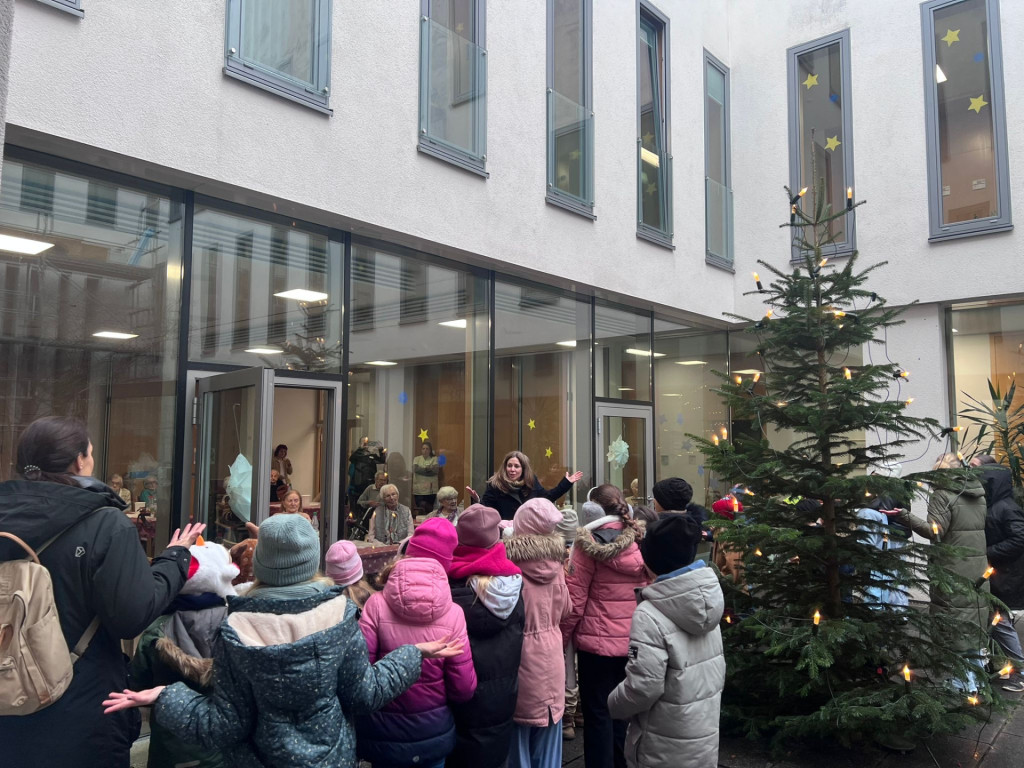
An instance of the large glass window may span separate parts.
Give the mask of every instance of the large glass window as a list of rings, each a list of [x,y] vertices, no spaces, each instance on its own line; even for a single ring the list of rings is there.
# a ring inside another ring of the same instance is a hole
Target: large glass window
[[[593,118],[591,88],[592,69],[591,32],[591,0],[548,0],[548,152],[548,201],[590,216],[593,212]]]
[[[638,125],[639,133],[637,141],[638,181],[638,235],[664,245],[671,245],[672,232],[672,174],[669,133],[668,43],[668,20],[649,5],[641,3],[639,12],[637,64],[638,78]]]
[[[850,104],[850,56],[849,29],[789,50],[790,142],[790,183],[793,190],[817,188],[833,212],[843,210],[846,205],[848,189],[853,187],[853,157],[852,112]],[[847,253],[855,248],[854,215],[849,215],[828,224],[828,236],[833,238],[828,255]],[[810,206],[815,196],[807,194],[801,204]]]
[[[954,307],[950,312],[953,387],[955,394],[954,422],[961,411],[976,405],[971,398],[987,406],[991,405],[992,400],[989,390],[989,381],[1004,395],[1015,381],[1018,372],[1024,372],[1024,303],[995,305],[971,305]],[[1024,406],[1024,387],[1018,386],[1014,400],[1014,407]],[[961,418],[960,424],[969,424]]]
[[[703,456],[689,435],[708,436],[728,427],[728,411],[720,396],[713,391],[722,381],[715,373],[727,371],[727,333],[696,330],[681,324],[655,319],[654,351],[660,356],[654,359],[655,374],[656,450],[655,474],[657,481],[669,477],[683,477],[694,487],[694,500],[707,506],[728,491],[715,481],[710,470],[705,468]]]
[[[729,70],[705,50],[705,159],[706,181],[706,255],[708,263],[731,268],[733,261],[733,199],[730,184],[729,108]]]
[[[651,401],[651,357],[661,357],[663,353],[651,351],[651,318],[650,314],[609,305],[599,301],[595,309],[594,365],[595,395],[603,398],[642,401]]]
[[[420,68],[420,116],[419,149],[485,176],[486,148],[486,51],[484,47],[484,0],[422,0]]]
[[[86,170],[45,166],[28,153],[7,151],[0,188],[0,480],[10,479],[15,471],[17,442],[26,427],[37,418],[53,415],[75,417],[86,423],[94,448],[95,476],[108,482],[118,474],[133,503],[148,507],[152,513],[140,521],[133,516],[148,551],[159,550],[168,540],[174,488],[171,481],[174,447],[182,229],[182,202],[154,188],[139,187],[111,178],[93,179]],[[103,216],[90,215],[90,193],[102,186]]]
[[[1011,224],[999,17],[997,0],[935,0],[922,4],[930,214],[930,235],[935,240],[1009,228]]]
[[[510,450],[520,450],[530,458],[532,466],[544,488],[551,488],[559,482],[567,471],[583,470],[586,478],[591,476],[590,383],[590,303],[541,287],[498,280],[495,287],[494,418],[493,453],[495,463]],[[578,483],[574,488],[589,487]]]
[[[226,56],[225,73],[303,104],[328,112],[330,77],[331,19],[331,0],[228,0],[225,49]]]
[[[399,492],[399,502],[412,508],[444,486],[454,487],[463,500],[467,484],[481,485],[492,470],[488,465],[488,358],[489,323],[487,279],[465,269],[431,262],[416,253],[354,238],[352,246],[352,326],[350,334],[348,393],[348,444],[352,450],[366,439]],[[420,456],[434,468],[433,474],[416,473],[415,461]]]
[[[342,257],[340,243],[329,243],[325,232],[282,217],[262,219],[227,212],[197,200],[194,218],[189,356],[192,361],[335,373],[342,369]]]

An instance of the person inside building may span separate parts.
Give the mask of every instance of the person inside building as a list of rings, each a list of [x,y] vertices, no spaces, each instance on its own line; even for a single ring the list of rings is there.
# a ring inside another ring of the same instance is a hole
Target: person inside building
[[[277,470],[279,477],[285,484],[290,486],[293,469],[291,461],[287,458],[288,446],[284,444],[280,444],[275,447],[272,458],[271,464],[271,468]]]
[[[283,500],[283,495],[288,491],[288,484],[281,478],[278,469],[271,469],[270,476],[270,498],[272,502]]]
[[[119,497],[125,504],[128,512],[132,512],[132,495],[130,489],[124,487],[123,477],[119,474],[114,473],[110,478],[109,486]]]
[[[370,521],[366,540],[377,544],[386,545],[397,544],[412,534],[413,528],[413,520],[411,511],[409,507],[400,503],[398,487],[393,484],[386,484],[380,488],[380,496],[381,502],[376,506]]]
[[[457,525],[462,512],[458,502],[458,493],[454,487],[448,486],[443,486],[438,490],[437,497],[438,508],[430,514],[430,517],[442,517],[450,522],[454,525]]]
[[[466,487],[473,501],[498,510],[503,520],[512,520],[519,507],[530,498],[545,498],[553,502],[568,493],[574,484],[583,477],[583,473],[578,471],[570,475],[567,471],[565,477],[550,491],[543,488],[532,469],[528,457],[519,451],[510,451],[504,458],[500,467],[487,481],[487,486],[482,499],[472,487]]]
[[[147,507],[155,508],[157,503],[158,493],[158,478],[154,475],[147,475],[144,481],[144,489],[139,495],[139,501],[145,503]]]
[[[412,490],[416,514],[429,515],[433,510],[438,491],[438,477],[440,472],[439,459],[435,457],[431,441],[423,441],[420,455],[414,458],[413,465]]]
[[[349,500],[350,510],[354,512],[358,501],[364,490],[373,483],[377,470],[378,464],[382,462],[383,458],[375,447],[371,445],[369,437],[365,436],[361,438],[359,446],[353,451],[349,458]]]
[[[130,750],[142,724],[137,714],[122,711],[113,717],[103,717],[101,703],[107,692],[127,688],[127,672],[120,640],[136,637],[163,612],[185,584],[191,560],[189,548],[206,526],[199,524],[172,533],[167,549],[150,563],[139,546],[136,528],[123,512],[124,502],[108,486],[93,478],[93,447],[84,424],[70,418],[48,417],[33,422],[22,435],[17,448],[17,470],[21,478],[0,484],[0,530],[18,537],[36,553],[52,579],[54,603],[65,643],[78,657],[69,686],[57,700],[34,712],[0,717],[0,741],[4,766],[73,766],[84,768],[129,768]],[[0,537],[0,562],[25,558],[27,553],[15,541]]]
[[[372,512],[380,502],[380,489],[387,483],[388,475],[386,472],[380,471],[375,474],[373,484],[366,487],[358,499],[357,506],[364,512]]]

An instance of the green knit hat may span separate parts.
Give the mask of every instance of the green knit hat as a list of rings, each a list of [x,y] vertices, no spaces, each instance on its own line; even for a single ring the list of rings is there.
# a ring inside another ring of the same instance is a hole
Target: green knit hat
[[[287,586],[310,580],[317,574],[320,557],[320,543],[318,535],[306,518],[297,514],[276,514],[260,525],[257,542],[253,558],[253,576],[262,583],[271,586]]]

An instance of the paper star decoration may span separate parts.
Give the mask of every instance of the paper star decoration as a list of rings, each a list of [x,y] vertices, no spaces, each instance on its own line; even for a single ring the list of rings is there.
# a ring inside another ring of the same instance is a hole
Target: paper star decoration
[[[970,98],[970,103],[969,110],[972,110],[979,114],[980,114],[980,109],[988,104],[984,99],[982,94],[978,98]]]
[[[955,42],[959,42],[959,35],[960,29],[954,30],[947,29],[946,35],[939,39],[947,43],[947,47],[949,47]]]
[[[528,427],[530,430],[534,430],[536,428],[535,421],[534,419],[530,419],[528,422]]]
[[[551,458],[553,454],[552,449],[548,446],[545,450],[545,457],[547,458]]]
[[[812,87],[818,84],[818,75],[814,74],[809,74],[806,79],[802,84],[809,90]]]
[[[425,441],[429,440],[428,430],[421,428],[418,436],[421,441]]]
[[[837,136],[834,136],[827,139],[825,146],[826,149],[830,151],[834,151],[841,143]]]

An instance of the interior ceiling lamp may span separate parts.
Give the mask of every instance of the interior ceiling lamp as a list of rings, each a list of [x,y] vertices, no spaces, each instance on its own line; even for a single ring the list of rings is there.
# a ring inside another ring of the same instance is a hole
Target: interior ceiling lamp
[[[284,351],[278,348],[266,347],[255,347],[244,350],[245,352],[255,354],[262,354],[266,355],[273,354],[280,354]]]
[[[0,250],[10,252],[28,255],[36,255],[54,246],[54,244],[36,240],[0,234]]]
[[[94,337],[119,340],[125,340],[137,338],[138,334],[123,332],[105,330],[103,331],[99,331],[92,334]]]
[[[329,298],[329,294],[300,288],[294,288],[286,291],[275,293],[274,296],[281,298],[308,302],[325,301]]]
[[[442,326],[460,329],[465,329],[467,326],[467,321],[464,317],[460,319],[445,321],[438,323],[441,327]]]

